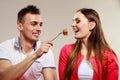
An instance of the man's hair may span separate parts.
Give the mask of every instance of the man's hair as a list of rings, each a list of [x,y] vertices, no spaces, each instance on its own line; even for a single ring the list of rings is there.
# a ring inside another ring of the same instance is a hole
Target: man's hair
[[[18,12],[17,17],[17,22],[22,22],[24,17],[27,13],[36,14],[40,14],[40,11],[36,6],[32,5],[28,5],[28,6],[23,8]]]

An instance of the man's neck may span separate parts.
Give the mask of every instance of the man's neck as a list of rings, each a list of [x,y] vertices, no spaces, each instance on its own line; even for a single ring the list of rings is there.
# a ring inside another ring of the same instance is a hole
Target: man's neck
[[[20,44],[24,53],[27,54],[31,53],[31,52],[34,48],[35,42],[29,41],[27,39],[27,41],[23,39],[18,40],[20,41]]]

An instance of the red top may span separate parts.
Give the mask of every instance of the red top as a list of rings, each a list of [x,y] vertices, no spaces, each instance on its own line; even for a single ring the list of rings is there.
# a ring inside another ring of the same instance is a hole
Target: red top
[[[107,70],[107,80],[118,80],[119,70],[118,62],[117,57],[114,53],[109,51],[105,51],[104,54],[104,60],[105,66],[105,70]],[[68,57],[70,53],[71,49],[72,51],[73,44],[67,44],[69,45],[65,45],[61,50],[59,57],[59,63],[58,68],[59,76],[59,80],[63,80],[64,74],[64,70],[67,63]],[[78,56],[77,62],[75,66],[72,74],[70,80],[78,80],[78,70],[79,66],[81,63],[84,57],[85,56],[79,55]],[[102,76],[103,75],[98,75],[98,71],[97,65],[95,57],[92,57],[92,65],[94,70],[93,79],[94,80],[98,80],[98,76],[101,78]],[[102,70],[100,67],[100,74],[102,74]],[[101,80],[103,79],[99,79]]]

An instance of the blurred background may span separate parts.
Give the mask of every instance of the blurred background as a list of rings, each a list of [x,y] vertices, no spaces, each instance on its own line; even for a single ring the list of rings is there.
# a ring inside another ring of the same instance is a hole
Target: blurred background
[[[92,8],[96,10],[99,14],[101,19],[104,33],[106,38],[110,45],[116,53],[119,59],[119,64],[120,62],[120,22],[120,0],[1,0],[0,3],[0,42],[2,42],[8,39],[15,37],[17,37],[19,33],[16,27],[17,14],[20,9],[30,4],[36,5],[39,9],[40,7],[41,14],[43,21],[43,31],[40,37],[40,39],[41,41],[46,40],[50,40],[53,38],[60,32],[65,28],[68,28],[68,36],[60,35],[57,39],[53,41],[54,45],[54,46],[51,47],[54,53],[56,67],[58,67],[58,62],[59,52],[61,48],[64,44],[73,43],[75,42],[75,39],[74,39],[72,30],[71,25],[74,14],[76,11],[77,10],[81,8]]]

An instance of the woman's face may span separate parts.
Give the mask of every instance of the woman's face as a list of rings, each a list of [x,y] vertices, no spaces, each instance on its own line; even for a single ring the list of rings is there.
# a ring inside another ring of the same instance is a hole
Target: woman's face
[[[77,12],[74,16],[72,25],[71,25],[73,30],[75,34],[74,38],[75,36],[75,39],[86,40],[87,40],[90,34],[91,34],[90,27],[90,23],[86,17],[80,12]]]

